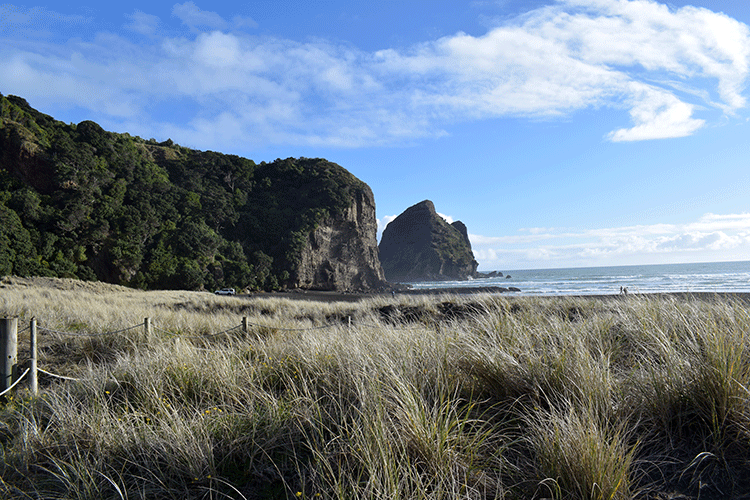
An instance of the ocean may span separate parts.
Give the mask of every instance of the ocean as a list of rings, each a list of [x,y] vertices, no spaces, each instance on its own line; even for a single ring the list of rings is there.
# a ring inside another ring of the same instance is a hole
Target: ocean
[[[516,296],[589,295],[599,295],[620,294],[620,287],[626,287],[629,293],[704,292],[722,292],[731,293],[750,292],[750,260],[740,262],[726,262],[603,267],[503,271],[504,277],[476,279],[465,281],[422,282],[408,283],[415,289],[424,289],[495,286],[520,288],[521,292],[508,292]]]

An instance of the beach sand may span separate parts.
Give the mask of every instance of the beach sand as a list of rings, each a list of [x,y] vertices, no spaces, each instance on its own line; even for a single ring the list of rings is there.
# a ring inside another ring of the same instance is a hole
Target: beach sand
[[[622,300],[632,297],[670,297],[682,299],[691,299],[708,300],[732,298],[750,304],[750,293],[714,292],[677,292],[640,294],[634,293],[623,295],[617,293],[597,295],[553,295],[535,296],[517,295],[512,292],[504,292],[496,287],[456,287],[449,288],[410,290],[403,290],[395,292],[395,296],[405,295],[414,296],[464,295],[485,294],[497,294],[509,298],[529,298],[533,297],[554,298],[571,297],[597,299],[618,299]],[[357,302],[364,299],[375,297],[385,297],[392,296],[391,292],[368,292],[362,293],[310,290],[296,290],[292,291],[250,293],[242,296],[251,298],[270,297],[325,302]]]

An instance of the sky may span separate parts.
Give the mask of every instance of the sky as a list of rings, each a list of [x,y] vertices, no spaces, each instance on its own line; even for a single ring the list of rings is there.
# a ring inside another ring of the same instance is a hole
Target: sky
[[[303,1],[293,0],[138,2],[65,1],[0,4],[0,93],[23,96],[33,107],[69,124],[91,119],[109,130],[163,141],[169,138],[185,147],[241,155],[257,162],[292,157],[322,157],[344,167],[373,188],[380,230],[407,208],[428,198],[448,221],[462,220],[467,227],[480,271],[750,260],[750,106],[748,88],[750,68],[750,2],[734,0],[677,0],[667,3],[648,0],[349,0]]]

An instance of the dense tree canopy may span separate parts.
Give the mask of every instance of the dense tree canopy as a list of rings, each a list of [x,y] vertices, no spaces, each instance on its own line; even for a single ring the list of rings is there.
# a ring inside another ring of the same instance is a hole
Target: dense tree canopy
[[[249,159],[208,151],[198,151],[176,145],[170,140],[160,142],[105,131],[93,121],[67,125],[31,108],[21,97],[0,95],[0,274],[41,275],[94,279],[144,288],[211,289],[224,286],[255,289],[272,289],[289,283],[309,233],[329,216],[342,213],[352,202],[352,192],[364,184],[340,166],[322,159],[289,159],[257,164]]]

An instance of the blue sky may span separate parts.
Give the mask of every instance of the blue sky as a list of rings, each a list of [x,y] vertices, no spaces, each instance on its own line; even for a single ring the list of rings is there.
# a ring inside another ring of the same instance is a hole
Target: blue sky
[[[493,270],[712,261],[750,260],[750,117],[747,86],[750,73],[750,2],[731,0],[658,2],[649,0],[326,1],[258,0],[249,3],[179,1],[175,3],[74,1],[0,4],[0,93],[21,95],[38,109],[68,123],[91,119],[109,130],[175,142],[189,147],[242,155],[258,162],[290,157],[324,157],[345,167],[373,188],[381,227],[410,206],[428,198],[447,219],[466,223],[480,270]]]

